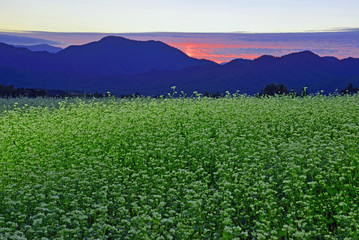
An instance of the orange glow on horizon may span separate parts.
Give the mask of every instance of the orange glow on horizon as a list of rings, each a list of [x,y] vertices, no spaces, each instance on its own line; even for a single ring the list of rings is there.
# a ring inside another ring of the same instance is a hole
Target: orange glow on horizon
[[[229,62],[230,61],[237,58],[254,59],[260,56],[257,54],[244,54],[246,53],[239,54],[227,53],[229,54],[219,53],[214,53],[215,50],[220,50],[226,48],[230,49],[235,48],[237,49],[241,47],[245,49],[245,48],[249,46],[243,45],[229,44],[205,43],[201,43],[190,42],[186,43],[168,43],[170,45],[177,48],[185,53],[189,56],[194,58],[211,60],[217,63]]]
[[[191,57],[198,58],[196,52],[197,49],[198,51],[196,44],[190,43],[186,44],[181,45],[183,46],[176,46],[176,45],[172,47],[175,47],[179,49],[185,53],[189,56]]]
[[[207,59],[219,63],[228,62],[237,58],[254,59],[264,55],[282,56],[290,53],[309,50],[321,56],[334,56],[340,59],[351,57],[359,58],[358,40],[347,38],[343,43],[330,37],[313,34],[309,34],[307,39],[300,36],[296,40],[295,36],[289,39],[285,33],[282,40],[279,32],[275,39],[269,39],[254,37],[257,35],[235,34],[218,34],[162,33],[150,33],[146,34],[126,33],[67,33],[45,32],[28,32],[1,32],[10,35],[38,38],[58,42],[58,44],[51,44],[64,48],[70,45],[80,45],[99,40],[106,36],[121,36],[129,39],[143,41],[153,40],[163,42],[176,48],[182,51],[191,57],[201,59]]]

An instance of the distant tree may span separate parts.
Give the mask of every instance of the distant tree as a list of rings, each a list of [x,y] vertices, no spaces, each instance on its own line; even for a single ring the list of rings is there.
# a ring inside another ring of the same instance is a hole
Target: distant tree
[[[358,93],[359,89],[358,87],[354,87],[352,83],[350,83],[346,88],[341,90],[341,93],[342,95],[347,94],[353,94]]]
[[[125,94],[120,95],[121,98],[129,98],[129,99],[133,98],[137,98],[141,97],[141,94],[137,92],[134,94],[123,95]]]
[[[14,85],[4,86],[5,85],[0,85],[0,97],[16,97],[17,93],[16,95],[16,88],[15,90]]]
[[[205,91],[204,95],[202,96],[212,98],[219,98],[224,96],[222,95],[217,91],[216,93],[212,93]]]
[[[103,98],[106,96],[104,94],[97,92],[93,94],[92,94],[94,98]]]
[[[267,85],[266,85],[264,89],[262,89],[260,95],[264,95],[273,96],[277,94],[280,95],[288,94],[288,92],[287,87],[283,84],[277,84],[271,83]]]
[[[307,87],[303,87],[301,91],[301,92],[300,96],[303,97],[308,95],[309,94],[308,89]]]
[[[30,98],[43,97],[47,96],[47,92],[45,90],[41,89],[40,89],[28,88],[30,89],[25,89],[25,95],[23,95]],[[21,94],[18,95],[21,96]]]

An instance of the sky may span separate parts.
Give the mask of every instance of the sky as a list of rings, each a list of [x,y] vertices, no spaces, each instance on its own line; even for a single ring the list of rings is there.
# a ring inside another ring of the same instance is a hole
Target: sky
[[[359,0],[353,0],[179,0],[79,0],[0,0],[0,30],[7,30],[47,31],[60,32],[194,32],[286,32],[319,31],[338,28],[357,28],[359,21]]]
[[[118,35],[139,40],[159,40],[178,48],[193,57],[210,59],[220,63],[239,57],[252,59],[264,54],[281,55],[294,51],[311,50],[320,55],[333,55],[341,58],[350,57],[359,57],[359,16],[358,12],[359,6],[359,0],[214,0],[125,0],[60,0],[0,0],[0,42],[12,43],[24,41],[29,45],[38,42],[65,47],[72,44],[82,44],[92,41],[96,41],[107,35]]]

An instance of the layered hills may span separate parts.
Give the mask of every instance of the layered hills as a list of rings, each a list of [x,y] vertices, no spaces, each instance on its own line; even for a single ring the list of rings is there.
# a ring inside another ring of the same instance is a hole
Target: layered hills
[[[55,47],[47,44],[39,44],[37,45],[14,45],[15,47],[22,48],[26,48],[34,52],[38,52],[45,51],[51,53],[56,53],[62,50],[63,49],[59,47]]]
[[[236,59],[226,64],[220,65],[208,60],[191,58],[181,51],[162,42],[156,41],[135,41],[120,37],[108,36],[99,41],[77,46],[70,46],[56,53],[51,53],[44,51],[32,51],[26,48],[20,48],[0,43],[0,84],[13,84],[18,87],[27,87],[51,89],[66,89],[102,92],[110,91],[116,94],[129,94],[137,92],[145,95],[164,94],[170,91],[170,87],[175,85],[180,90],[190,93],[194,91],[223,92],[227,91],[253,94],[258,92],[270,83],[284,83],[288,89],[294,88],[297,92],[303,87],[308,87],[310,92],[316,92],[322,90],[326,92],[333,92],[337,89],[341,89],[350,83],[359,86],[359,59],[349,58],[340,60],[334,57],[321,57],[310,51],[298,52],[279,57],[265,55],[253,60],[241,59]]]

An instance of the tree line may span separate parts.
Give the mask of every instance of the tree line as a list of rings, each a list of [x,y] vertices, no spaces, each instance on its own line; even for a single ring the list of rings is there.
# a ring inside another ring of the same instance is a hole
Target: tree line
[[[295,92],[293,88],[289,91],[288,91],[287,87],[283,84],[277,84],[271,83],[267,85],[266,85],[264,89],[262,89],[258,96],[263,96],[286,95],[291,94],[289,95],[298,96],[305,96],[309,94],[308,89],[307,87],[303,87],[300,93]],[[358,93],[359,89],[358,87],[354,87],[352,83],[350,83],[347,87],[341,90],[340,91],[341,95]]]
[[[33,88],[15,88],[14,85],[9,85],[7,86],[0,84],[0,98],[8,98],[25,97],[29,98],[44,97],[56,97],[60,98],[71,97],[91,97],[99,98],[107,96],[106,94],[98,93],[88,93],[77,91],[55,90],[48,90]]]
[[[56,97],[60,98],[69,97],[101,98],[108,97],[108,94],[98,93],[89,93],[78,91],[56,90],[48,90],[33,88],[16,88],[12,85],[7,86],[0,84],[0,98],[5,98],[26,97],[30,98],[43,97]],[[258,97],[263,96],[285,95],[300,96],[305,96],[309,94],[308,89],[309,88],[303,87],[300,93],[295,92],[292,88],[289,92],[285,85],[280,83],[278,84],[270,83],[265,86],[257,95]],[[350,94],[354,94],[359,92],[359,88],[350,83],[346,88],[340,90],[341,95]],[[216,93],[211,93],[206,91],[203,95],[205,97],[216,98],[220,98],[225,97],[228,93],[221,93],[217,91]],[[125,95],[118,96],[121,98],[132,98],[143,97],[140,93],[136,92],[135,94]],[[159,98],[159,96],[151,96],[154,98]],[[111,94],[111,96],[118,97],[115,95]]]
[[[0,84],[0,97],[5,98],[24,97],[34,98],[37,97],[43,97],[47,96],[47,92],[46,91],[42,89],[28,88],[15,88],[14,85],[5,86]]]

